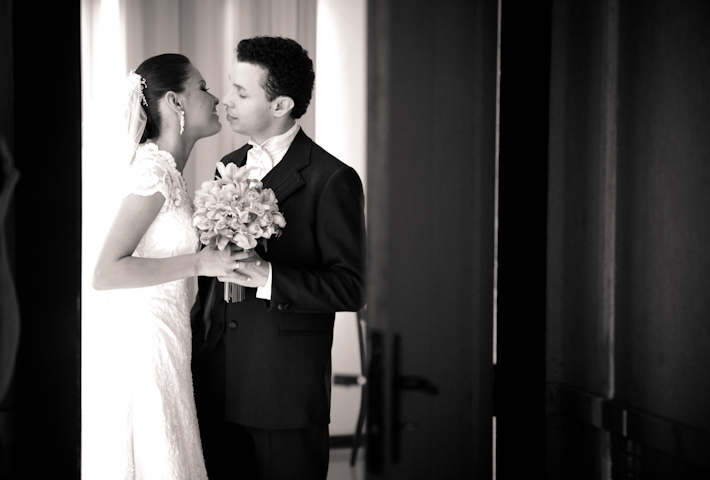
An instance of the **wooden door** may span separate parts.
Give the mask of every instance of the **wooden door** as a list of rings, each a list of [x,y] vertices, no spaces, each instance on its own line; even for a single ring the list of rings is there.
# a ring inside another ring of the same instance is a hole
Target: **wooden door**
[[[373,0],[369,2],[368,159],[369,289],[368,305],[370,358],[367,478],[408,479],[427,478],[490,478],[492,461],[492,346],[495,180],[497,2],[480,0],[445,1],[434,4],[420,0]]]

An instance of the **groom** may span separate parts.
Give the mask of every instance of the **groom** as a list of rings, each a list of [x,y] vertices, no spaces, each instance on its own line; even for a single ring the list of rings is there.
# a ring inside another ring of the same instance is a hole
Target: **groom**
[[[281,237],[268,240],[268,250],[258,246],[255,255],[236,269],[246,290],[246,299],[239,303],[224,303],[222,282],[200,277],[198,300],[192,310],[194,387],[204,453],[210,479],[326,479],[328,464],[328,432],[330,401],[331,349],[335,311],[357,311],[364,305],[365,243],[364,199],[361,182],[356,172],[314,143],[296,123],[310,103],[314,81],[313,65],[306,52],[296,41],[278,37],[257,37],[240,41],[229,75],[232,88],[223,101],[232,131],[251,137],[248,144],[224,157],[222,162],[255,167],[251,173],[274,191],[287,223]]]

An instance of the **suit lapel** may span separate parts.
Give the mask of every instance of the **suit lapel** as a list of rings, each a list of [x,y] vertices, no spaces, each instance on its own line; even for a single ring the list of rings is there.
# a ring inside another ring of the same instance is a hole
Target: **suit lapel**
[[[247,144],[236,150],[230,153],[223,157],[221,161],[225,166],[230,163],[234,163],[238,167],[243,167],[246,163],[247,152],[252,148],[253,145]],[[219,176],[217,169],[215,175]]]
[[[286,154],[276,167],[264,177],[263,181],[264,187],[271,188],[274,192],[279,202],[282,202],[294,192],[305,185],[305,181],[300,174],[299,171],[310,164],[311,149],[313,142],[301,129],[295,138]],[[243,156],[246,157],[246,151]]]
[[[247,156],[247,152],[252,148],[252,145],[248,144],[245,147],[237,151],[234,159],[234,163],[239,167],[243,167],[246,163]]]

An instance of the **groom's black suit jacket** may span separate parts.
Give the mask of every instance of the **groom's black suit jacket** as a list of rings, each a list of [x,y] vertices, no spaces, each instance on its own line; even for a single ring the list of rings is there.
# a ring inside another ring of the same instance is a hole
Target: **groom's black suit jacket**
[[[365,284],[366,241],[362,184],[356,172],[318,146],[301,129],[280,163],[263,180],[264,186],[273,189],[287,223],[280,237],[268,239],[267,250],[257,246],[259,255],[272,264],[273,279],[271,301],[257,299],[253,288],[246,288],[247,297],[243,302],[227,304],[223,301],[223,285],[215,279],[200,276],[198,299],[192,311],[195,389],[198,400],[198,413],[213,415],[215,411],[206,412],[201,398],[210,398],[212,403],[207,409],[223,409],[224,419],[247,426],[270,429],[305,428],[329,423],[331,350],[335,311],[358,311],[365,303]],[[249,144],[223,157],[222,163],[244,166]],[[195,368],[195,362],[202,362],[203,368]]]

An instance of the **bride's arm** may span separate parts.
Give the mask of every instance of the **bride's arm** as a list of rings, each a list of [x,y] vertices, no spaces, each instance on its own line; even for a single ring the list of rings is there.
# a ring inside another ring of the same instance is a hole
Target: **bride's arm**
[[[222,251],[210,248],[204,248],[198,253],[181,255],[164,258],[141,258],[132,256],[138,244],[163,206],[165,198],[159,191],[149,196],[131,194],[124,198],[113,223],[109,230],[96,264],[92,282],[93,287],[98,290],[145,287],[169,282],[197,275],[208,276],[225,276],[237,278],[233,271],[236,267],[236,262],[248,258],[253,253],[233,252],[227,247]]]

